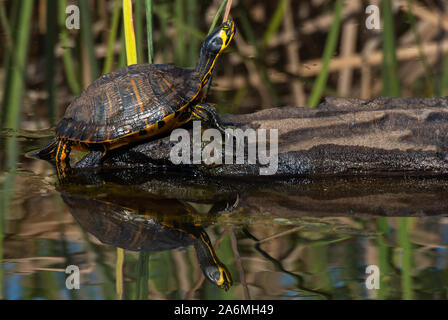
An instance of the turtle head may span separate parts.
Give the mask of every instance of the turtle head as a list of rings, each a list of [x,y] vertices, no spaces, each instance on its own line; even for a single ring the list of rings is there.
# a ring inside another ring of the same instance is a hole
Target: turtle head
[[[219,260],[216,254],[210,241],[208,236],[204,230],[200,230],[196,236],[196,240],[194,244],[200,267],[205,277],[210,281],[219,287],[227,291],[232,285],[232,281],[230,273],[227,269],[225,265]]]
[[[207,279],[216,285],[220,288],[224,289],[226,292],[232,285],[232,280],[229,272],[225,266],[221,264],[217,264],[215,265],[211,265],[204,268],[203,267],[203,272]]]
[[[221,26],[209,35],[207,37],[203,43],[201,47],[199,60],[197,64],[196,69],[200,74],[202,85],[203,86],[207,83],[211,75],[217,59],[223,50],[227,48],[233,37],[235,33],[235,25],[233,21],[229,20],[221,25]]]

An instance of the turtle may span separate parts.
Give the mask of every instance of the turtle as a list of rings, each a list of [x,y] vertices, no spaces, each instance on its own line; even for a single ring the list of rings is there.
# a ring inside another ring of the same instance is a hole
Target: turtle
[[[72,188],[65,185],[64,189],[59,189],[62,199],[68,207],[70,212],[83,229],[92,234],[103,243],[128,250],[134,251],[157,252],[190,247],[194,247],[200,268],[207,279],[218,287],[227,291],[232,285],[231,275],[227,268],[220,260],[215,252],[209,237],[203,227],[207,223],[200,221],[204,218],[189,204],[176,199],[160,198],[153,198],[149,196],[130,197],[120,192],[108,193],[101,192],[101,197],[94,196],[90,187],[88,195],[84,194],[80,188],[76,185]],[[209,213],[208,217],[213,217],[213,213]]]
[[[69,156],[72,149],[95,153],[93,157],[93,166],[100,164],[109,150],[139,142],[171,131],[192,120],[200,120],[225,133],[226,126],[221,121],[214,107],[205,102],[209,83],[218,57],[229,44],[235,33],[235,23],[229,19],[208,36],[201,45],[199,58],[195,68],[183,68],[168,64],[135,64],[115,70],[102,76],[90,84],[67,108],[65,114],[56,127],[56,135],[46,146],[34,154],[38,158],[55,162],[59,177],[64,177],[70,165]]]

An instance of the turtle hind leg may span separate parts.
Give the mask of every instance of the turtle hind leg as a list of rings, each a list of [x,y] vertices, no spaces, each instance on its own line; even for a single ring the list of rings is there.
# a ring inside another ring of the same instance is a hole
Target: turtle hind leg
[[[48,160],[53,160],[56,158],[57,150],[60,141],[61,140],[56,137],[55,137],[43,148],[40,150],[32,154],[32,156],[33,156],[40,159],[50,161]]]
[[[197,119],[203,121],[207,123],[211,126],[216,128],[223,133],[225,133],[225,129],[227,129],[227,126],[223,124],[218,114],[215,109],[215,108],[208,104],[204,103],[200,103],[196,105],[195,105],[192,110],[192,119]]]

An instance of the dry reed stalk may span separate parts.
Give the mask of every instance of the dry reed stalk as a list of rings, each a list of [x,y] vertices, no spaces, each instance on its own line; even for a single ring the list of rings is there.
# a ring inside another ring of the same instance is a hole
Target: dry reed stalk
[[[287,57],[288,61],[286,67],[290,72],[297,73],[299,69],[300,65],[299,46],[299,42],[295,37],[294,28],[295,30],[294,24],[292,10],[290,2],[289,2],[286,9],[283,22],[284,34],[287,45],[286,47],[287,51]],[[306,98],[303,87],[302,83],[296,79],[291,80],[291,88],[293,95],[294,105],[299,106],[304,106],[306,102]]]
[[[346,57],[339,57],[333,58],[330,64],[330,72],[338,71],[348,67],[353,68],[360,68],[365,63],[374,66],[381,64],[383,56],[382,51],[375,51],[364,61],[361,55],[358,54]],[[300,76],[309,77],[317,75],[320,71],[322,64],[320,59],[313,59],[304,62],[299,71]],[[448,51],[448,39],[440,43],[433,42],[422,45],[423,53],[427,56],[435,55],[440,53],[440,49],[444,53]],[[420,54],[417,46],[412,46],[410,47],[397,49],[397,60],[399,61],[414,60],[419,58]]]
[[[356,46],[358,26],[355,18],[352,16],[347,20],[343,23],[341,41],[340,55],[343,57],[351,56],[356,50]],[[353,68],[346,68],[341,70],[339,74],[339,80],[337,85],[337,89],[338,93],[342,96],[346,96],[350,95],[351,91],[351,87],[353,75]],[[346,5],[352,10],[350,13],[352,15],[358,12],[361,8],[361,2],[350,2]]]
[[[413,15],[419,18],[430,23],[436,27],[443,27],[444,31],[448,31],[448,14],[442,15],[444,14],[437,10],[435,11],[431,11],[425,8],[421,5],[414,2],[410,5]],[[408,5],[406,0],[401,0],[399,4],[400,10],[407,11]]]
[[[244,60],[244,64],[248,72],[248,77],[250,85],[256,89],[259,93],[261,97],[262,101],[262,106],[272,106],[273,104],[272,98],[269,93],[269,91],[266,87],[263,80],[260,75],[257,71],[256,66],[252,61],[248,60]],[[234,40],[238,50],[241,52],[248,51],[247,47],[251,47],[240,37],[235,37]]]
[[[243,288],[243,295],[245,300],[250,300],[251,298],[248,288],[246,280],[244,268],[243,268],[240,255],[239,253],[237,240],[234,232],[233,227],[230,231],[231,246],[235,257],[235,263],[237,267],[239,273],[239,277],[241,284]]]
[[[228,0],[227,4],[226,5],[225,12],[223,16],[222,22],[224,23],[225,22],[229,19],[230,10],[232,5],[232,0]]]

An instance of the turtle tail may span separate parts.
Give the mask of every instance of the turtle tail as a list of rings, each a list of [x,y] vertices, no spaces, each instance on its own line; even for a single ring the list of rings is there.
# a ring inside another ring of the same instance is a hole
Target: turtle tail
[[[59,139],[55,137],[43,148],[40,150],[32,154],[33,156],[43,160],[51,160],[55,159],[56,156]]]

